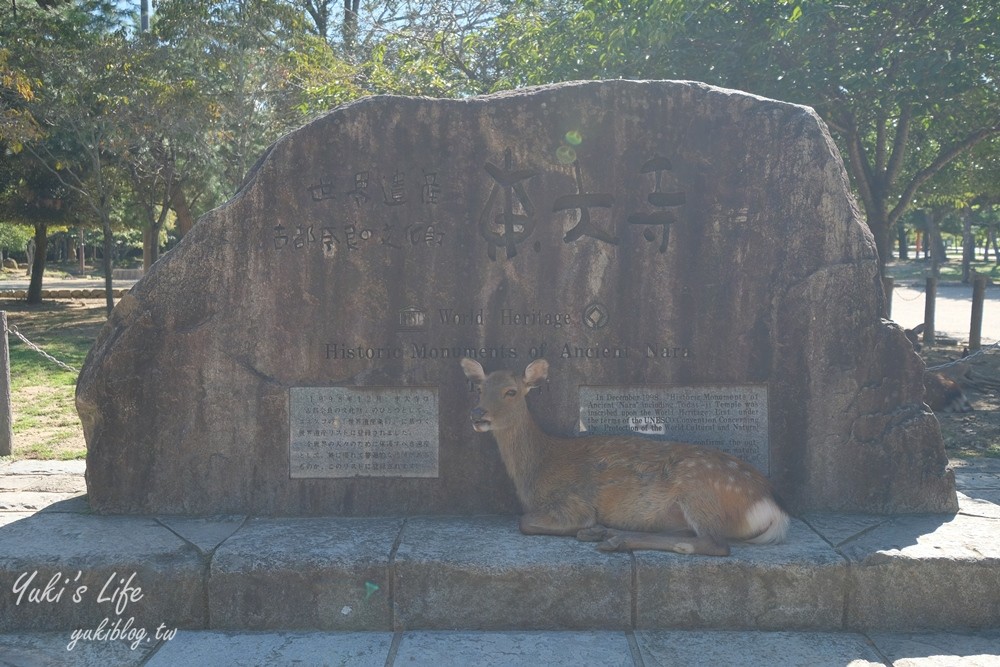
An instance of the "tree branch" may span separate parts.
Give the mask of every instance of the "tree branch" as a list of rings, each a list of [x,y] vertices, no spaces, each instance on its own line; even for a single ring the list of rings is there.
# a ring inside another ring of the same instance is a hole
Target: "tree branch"
[[[848,150],[848,167],[852,174],[867,213],[871,215],[876,210],[877,204],[873,186],[875,178],[860,136],[854,116],[848,109],[842,112],[844,119],[836,123],[843,128],[840,132]]]
[[[1000,121],[997,124],[979,129],[971,133],[960,141],[942,148],[931,164],[917,172],[904,189],[896,205],[889,214],[889,223],[893,224],[904,213],[913,197],[922,185],[959,156],[982,142],[994,136],[1000,135]]]
[[[892,149],[886,171],[885,176],[887,186],[889,186],[897,180],[904,161],[904,157],[906,153],[906,146],[912,121],[912,108],[910,104],[904,104],[901,108],[900,116],[897,126]]]
[[[875,172],[881,175],[885,173],[887,160],[886,157],[886,148],[887,140],[886,136],[888,120],[884,111],[879,109],[876,119],[876,127]]]

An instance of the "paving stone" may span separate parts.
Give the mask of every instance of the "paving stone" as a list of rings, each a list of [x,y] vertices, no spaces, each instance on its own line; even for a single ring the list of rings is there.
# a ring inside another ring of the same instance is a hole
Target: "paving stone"
[[[645,667],[670,666],[683,665],[687,667],[765,666],[770,667],[864,667],[885,665],[862,635],[834,633],[818,633],[710,631],[693,632],[677,631],[638,631],[636,638]]]
[[[198,627],[206,625],[204,580],[205,562],[194,548],[151,519],[136,517],[109,517],[55,513],[40,513],[3,525],[0,532],[0,631],[29,630],[57,630],[123,627],[131,621],[131,627],[151,629],[160,625]]]
[[[802,520],[829,543],[835,547],[870,530],[879,525],[889,520],[889,517],[880,515],[843,513],[813,512],[802,515]]]
[[[735,545],[730,557],[689,556],[660,552],[640,551],[635,553],[637,572],[637,627],[646,629],[665,628],[812,629],[841,629],[844,604],[844,591],[847,572],[845,560],[801,521],[793,519],[787,542],[778,545],[760,546]]]
[[[297,518],[293,519],[254,519],[249,521],[217,549],[212,560],[209,584],[209,603],[212,626],[223,629],[264,629],[389,630],[391,626],[389,576],[389,557],[403,521],[396,519]]]
[[[476,517],[468,518],[417,518],[407,521],[396,555],[394,570],[395,625],[402,629],[580,629],[589,628],[622,629],[630,627],[631,567],[629,554],[607,554],[597,551],[592,544],[565,537],[526,536],[517,531],[517,517]]]
[[[869,630],[890,630],[945,629],[963,627],[987,627],[1000,625],[1000,521],[960,514],[956,515],[925,515],[896,517],[872,531],[842,546],[840,550],[851,562],[846,623],[850,629]]]
[[[203,554],[210,554],[218,548],[223,542],[234,534],[246,521],[246,517],[238,516],[231,516],[209,517],[203,518],[170,516],[172,517],[158,517],[158,521],[183,539],[194,544]]]
[[[600,665],[610,667],[630,667],[634,664],[625,634],[620,632],[412,632],[403,634],[394,665],[433,665],[437,667],[516,667]]]
[[[272,667],[276,665],[346,665],[353,667],[384,667],[392,642],[391,633],[294,633],[290,632],[278,633],[179,632],[173,640],[164,643],[148,663],[147,667],[173,667],[179,665],[204,665],[236,667]]]
[[[1000,663],[1000,630],[995,629],[981,632],[960,634],[956,633],[929,632],[897,634],[877,633],[869,636],[881,652],[891,660],[893,667],[997,667]]]
[[[1000,459],[984,457],[951,462],[956,478],[956,487],[961,490],[978,489],[989,489],[1000,490]]]
[[[0,474],[0,491],[28,491],[58,493],[65,493],[77,495],[86,493],[86,484],[82,475],[45,474],[22,475],[6,474]]]
[[[48,508],[54,504],[71,500],[79,496],[78,492],[61,493],[28,491],[10,491],[8,492],[0,492],[0,511],[37,512]]]
[[[996,490],[971,490],[966,493],[960,491],[957,495],[959,502],[959,512],[966,515],[994,519],[1000,519],[1000,489]]]
[[[53,632],[6,635],[0,634],[0,665],[7,667],[60,667],[67,664],[76,667],[139,667],[155,646],[155,642],[141,641],[132,648],[134,642],[116,641],[89,641],[79,640],[74,644],[70,632]]]
[[[0,511],[0,528],[19,521],[23,521],[29,519],[36,514],[36,512]]]
[[[87,463],[83,460],[63,461],[52,461],[29,459],[24,459],[0,464],[0,476],[7,475],[78,475],[82,477],[85,473]]]
[[[39,511],[43,513],[61,513],[84,514],[92,514],[93,512],[85,495],[80,495],[64,500],[59,500],[45,507]]]

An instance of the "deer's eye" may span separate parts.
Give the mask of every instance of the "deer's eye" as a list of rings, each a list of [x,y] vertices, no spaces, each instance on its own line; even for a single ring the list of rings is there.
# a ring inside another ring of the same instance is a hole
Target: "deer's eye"
[[[517,390],[515,389],[509,389],[503,394],[507,397],[515,397],[517,394]]]

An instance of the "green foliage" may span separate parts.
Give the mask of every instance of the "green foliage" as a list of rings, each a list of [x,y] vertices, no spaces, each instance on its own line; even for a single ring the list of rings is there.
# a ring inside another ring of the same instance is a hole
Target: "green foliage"
[[[32,229],[28,226],[8,223],[4,223],[0,222],[0,248],[3,248],[5,252],[23,252],[28,242],[33,235]]]

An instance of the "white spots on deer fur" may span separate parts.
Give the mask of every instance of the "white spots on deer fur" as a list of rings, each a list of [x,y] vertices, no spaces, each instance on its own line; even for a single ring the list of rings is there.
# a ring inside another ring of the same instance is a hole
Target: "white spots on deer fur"
[[[738,469],[740,466],[739,462],[733,460],[729,460],[731,461],[728,461],[727,466],[732,469]]]
[[[353,611],[352,607],[348,606],[344,606],[341,611],[342,616],[349,616]]]

